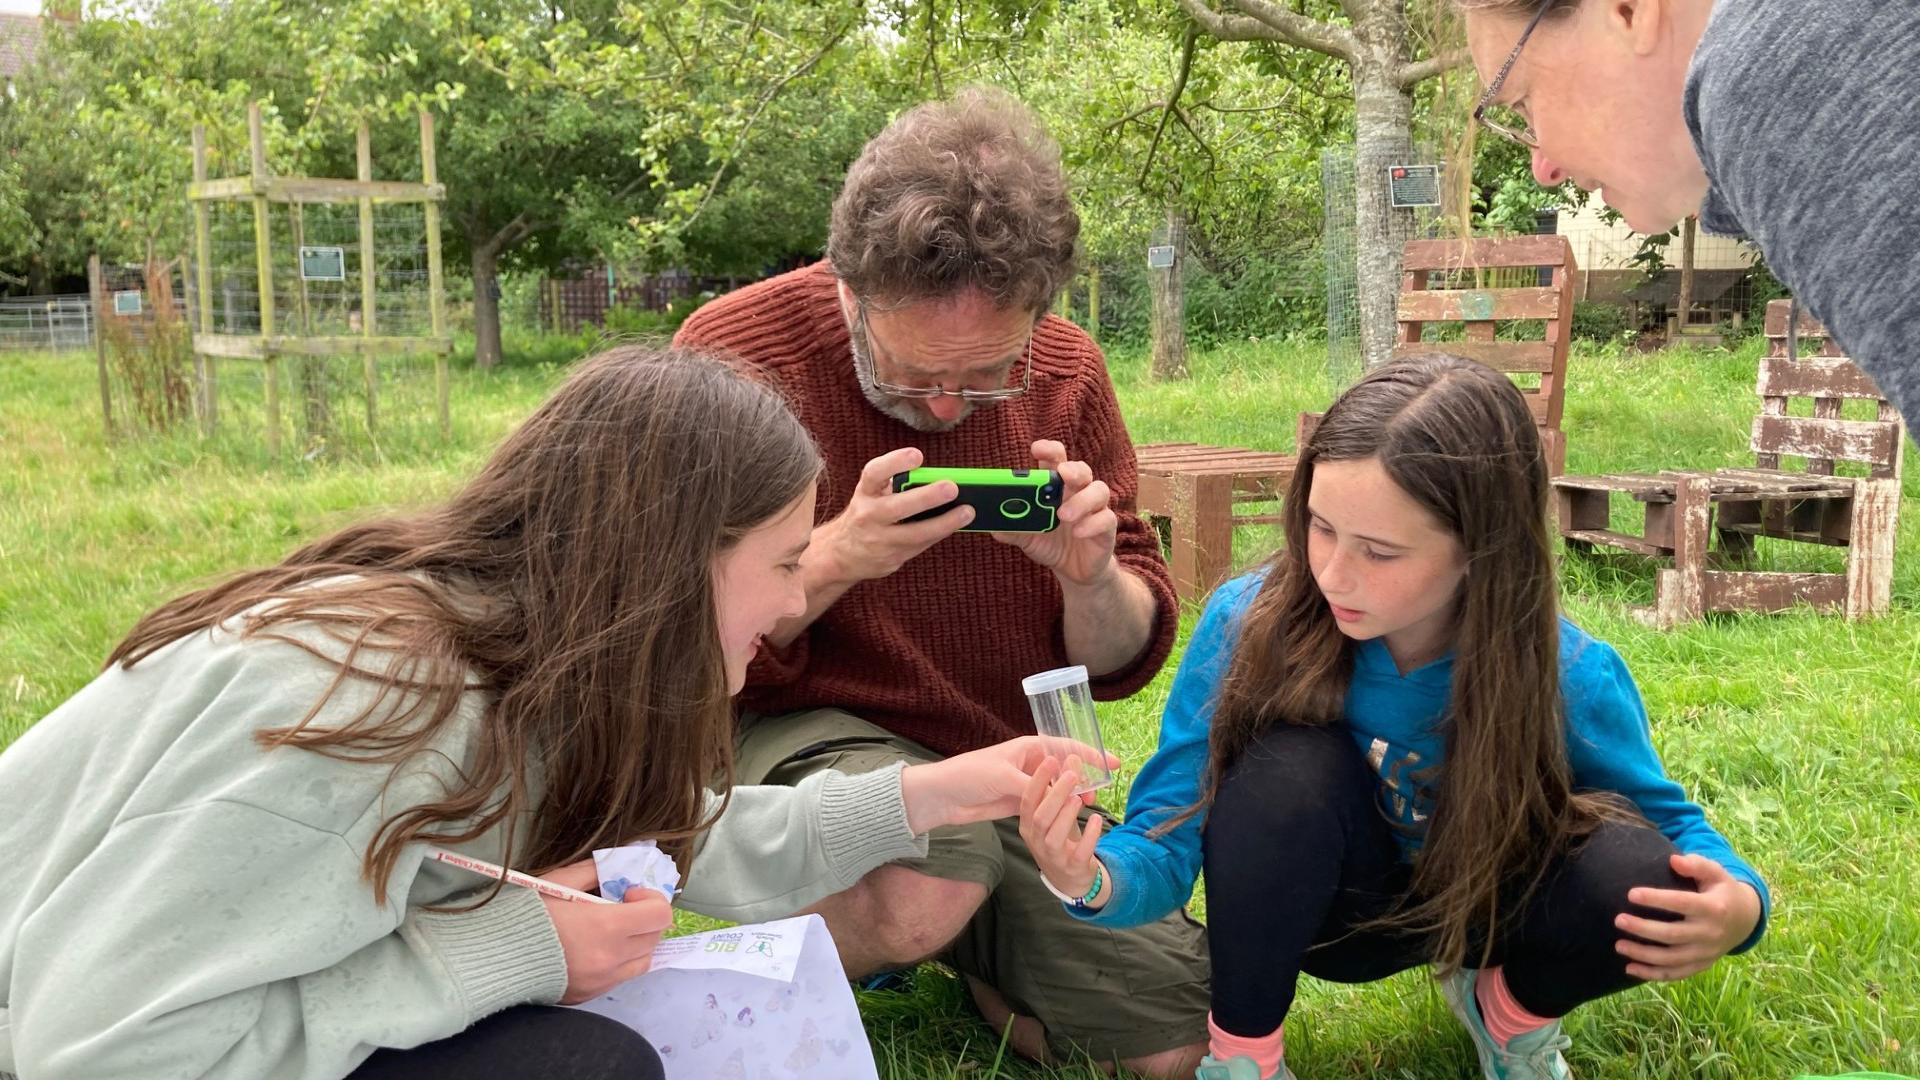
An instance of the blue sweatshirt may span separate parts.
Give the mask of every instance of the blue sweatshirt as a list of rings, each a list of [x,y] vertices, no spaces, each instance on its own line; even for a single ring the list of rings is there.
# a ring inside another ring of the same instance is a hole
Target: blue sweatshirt
[[[1097,852],[1112,881],[1109,899],[1098,912],[1073,911],[1077,917],[1112,927],[1139,926],[1186,904],[1202,868],[1202,817],[1191,818],[1160,839],[1148,838],[1149,830],[1199,799],[1208,766],[1210,720],[1245,611],[1257,594],[1261,578],[1255,573],[1228,582],[1213,594],[1192,636],[1164,712],[1158,747],[1132,785],[1126,821],[1099,842]],[[1765,885],[1666,773],[1651,742],[1646,714],[1634,681],[1616,650],[1562,619],[1560,650],[1568,751],[1576,789],[1615,792],[1625,797],[1683,853],[1703,855],[1758,892],[1763,914],[1752,935],[1736,951],[1751,948],[1764,931],[1771,900]],[[1408,858],[1418,849],[1446,748],[1438,725],[1451,698],[1452,655],[1401,676],[1382,639],[1358,643],[1354,675],[1344,705],[1344,721],[1379,778],[1379,797]]]

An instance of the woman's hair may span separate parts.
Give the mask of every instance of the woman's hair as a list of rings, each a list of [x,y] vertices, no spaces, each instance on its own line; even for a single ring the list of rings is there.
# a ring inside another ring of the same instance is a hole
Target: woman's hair
[[[130,667],[178,638],[234,620],[241,634],[286,641],[342,667],[301,720],[257,735],[266,747],[293,746],[342,759],[400,764],[433,749],[459,710],[464,689],[484,690],[488,702],[458,779],[440,800],[398,811],[376,831],[362,865],[379,902],[406,844],[471,841],[505,822],[509,864],[536,869],[584,859],[595,849],[652,836],[685,868],[696,836],[713,821],[703,810],[708,785],[732,786],[732,719],[712,583],[715,558],[808,492],[822,466],[810,436],[772,389],[720,360],[684,351],[621,345],[586,360],[450,501],[434,509],[358,523],[298,550],[281,562],[170,601],[142,619],[106,662]],[[372,685],[373,703],[343,724],[314,725],[323,707],[348,679]],[[330,657],[310,642],[314,628],[343,647]],[[528,811],[537,812],[523,851],[514,832]]]
[[[1318,462],[1376,459],[1396,485],[1458,540],[1467,563],[1454,618],[1452,695],[1441,724],[1447,751],[1408,899],[1379,925],[1433,935],[1433,961],[1445,971],[1466,963],[1470,939],[1493,946],[1500,914],[1530,896],[1551,856],[1621,812],[1606,798],[1574,793],[1564,740],[1556,576],[1546,514],[1548,483],[1538,432],[1524,397],[1506,377],[1472,361],[1436,353],[1399,360],[1370,371],[1334,403],[1302,449],[1284,507],[1285,547],[1269,565],[1264,586],[1249,607],[1214,710],[1208,788],[1190,814],[1211,804],[1224,770],[1274,724],[1324,725],[1339,722],[1354,669],[1354,644],[1339,630],[1307,560],[1309,496]]]
[[[855,295],[893,305],[946,298],[968,289],[979,290],[998,308],[1042,314],[1073,275],[1080,223],[1069,197],[1059,148],[1028,109],[1002,91],[969,87],[949,101],[927,102],[907,111],[868,143],[850,170],[832,209],[827,254],[834,272]]]

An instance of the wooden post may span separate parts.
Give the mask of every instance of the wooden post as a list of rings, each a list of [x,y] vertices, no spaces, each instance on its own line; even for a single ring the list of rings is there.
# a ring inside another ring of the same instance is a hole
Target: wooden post
[[[1165,269],[1150,269],[1151,315],[1151,350],[1150,377],[1157,380],[1185,378],[1188,374],[1186,337],[1184,331],[1184,295],[1182,275],[1185,256],[1186,219],[1179,208],[1169,208],[1166,213],[1167,243],[1174,249],[1172,265]]]
[[[300,321],[300,332],[303,337],[312,335],[309,291],[304,270],[300,263],[301,252],[305,246],[303,204],[295,200],[289,209],[296,268],[300,271],[296,276],[296,292]]]
[[[1676,477],[1673,531],[1674,568],[1660,571],[1656,595],[1655,624],[1663,630],[1702,617],[1705,607],[1705,568],[1711,532],[1711,482],[1705,474]]]
[[[1234,479],[1230,472],[1212,473],[1176,473],[1169,478],[1171,536],[1170,567],[1178,597],[1198,600],[1231,574],[1232,562],[1232,516]]]
[[[1677,334],[1683,335],[1687,334],[1694,293],[1695,265],[1696,222],[1694,217],[1688,216],[1682,224],[1682,258],[1679,287],[1676,305],[1678,312]]]
[[[93,309],[93,335],[95,343],[96,363],[105,437],[110,445],[115,439],[115,429],[112,414],[111,387],[107,366],[105,333],[107,312],[103,275],[99,257],[97,253],[89,256],[88,270],[90,301]]]
[[[1900,481],[1896,477],[1856,479],[1856,491],[1852,507],[1851,534],[1846,573],[1845,615],[1850,619],[1865,619],[1885,614],[1890,607],[1897,512],[1900,499]]]
[[[442,275],[443,271],[440,241],[440,209],[438,200],[430,199],[424,203],[425,226],[428,265],[431,332],[437,344],[446,332]],[[451,438],[448,356],[444,347],[436,344],[439,351],[436,357],[436,387],[440,422],[443,438]],[[433,114],[423,108],[419,114],[423,182],[430,185],[437,183]]]
[[[272,350],[275,308],[272,274],[270,207],[265,192],[268,175],[260,106],[255,101],[249,105],[249,129],[256,251],[257,283],[266,411],[267,444],[270,455],[277,458],[281,449],[280,411],[276,359]]]
[[[330,428],[330,411],[327,396],[326,373],[326,358],[303,353],[296,361],[302,391],[307,437],[310,446],[318,439],[324,440]],[[303,203],[294,200],[289,208],[296,271],[297,293],[301,338],[312,337],[309,291],[302,261],[302,252],[305,247]]]
[[[1085,329],[1097,346],[1100,338],[1100,270],[1098,266],[1090,267],[1088,275],[1088,325]]]
[[[359,263],[361,283],[361,327],[363,336],[369,338],[376,336],[376,283],[377,261],[375,252],[372,201],[371,196],[363,195],[358,199],[359,233]],[[378,376],[376,356],[369,348],[364,354],[364,374],[366,401],[366,417],[369,439],[376,442]],[[372,180],[369,124],[363,120],[357,131],[357,178],[363,182]]]
[[[194,199],[193,204],[195,223],[195,272],[198,333],[213,332],[212,312],[210,208],[206,200]],[[215,432],[217,425],[216,359],[195,349],[195,360],[203,435],[211,437]],[[208,166],[204,125],[195,125],[192,134],[194,180],[201,183],[208,179]]]

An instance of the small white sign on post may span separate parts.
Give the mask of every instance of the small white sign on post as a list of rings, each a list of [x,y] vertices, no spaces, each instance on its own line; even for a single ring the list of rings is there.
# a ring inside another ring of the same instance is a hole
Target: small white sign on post
[[[1175,262],[1175,247],[1171,245],[1151,245],[1147,250],[1147,264],[1149,269],[1169,269],[1173,267]]]
[[[301,276],[304,281],[345,281],[344,248],[336,246],[302,246],[299,250]]]
[[[114,292],[113,307],[114,314],[118,316],[135,316],[141,314],[143,310],[142,293],[138,290],[122,290]]]

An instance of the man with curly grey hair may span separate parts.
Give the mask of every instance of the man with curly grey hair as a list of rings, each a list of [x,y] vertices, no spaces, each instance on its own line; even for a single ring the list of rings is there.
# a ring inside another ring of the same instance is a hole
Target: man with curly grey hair
[[[1073,274],[1079,228],[1055,144],[1023,105],[998,92],[975,89],[909,110],[864,148],[834,205],[826,260],[714,300],[686,322],[677,343],[726,351],[762,368],[782,389],[827,459],[811,545],[792,570],[804,578],[809,608],[764,641],[742,697],[739,783],[792,783],[825,768],[856,772],[942,758],[1033,730],[1019,678],[1045,669],[1084,664],[1097,699],[1119,699],[1144,688],[1168,658],[1179,612],[1155,532],[1135,512],[1136,463],[1100,350],[1075,324],[1046,312]],[[1116,933],[1067,918],[1011,821],[935,831],[927,858],[883,866],[821,906],[851,976],[898,969],[938,956],[964,974],[985,1017],[1030,1058],[1087,1057],[1151,1076],[1190,1077],[1205,1045],[1209,974],[1203,929],[1182,913],[1140,929]],[[894,494],[890,477],[919,466],[1057,469],[1064,483],[1057,530],[1038,534],[962,533],[973,512],[962,506],[915,521],[956,498],[951,482]]]

